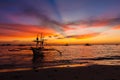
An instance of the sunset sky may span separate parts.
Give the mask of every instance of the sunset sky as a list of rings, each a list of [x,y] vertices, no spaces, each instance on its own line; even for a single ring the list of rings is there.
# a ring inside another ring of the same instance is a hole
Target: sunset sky
[[[74,44],[93,43],[99,44],[100,43],[120,43],[120,0],[0,0],[0,40],[1,42],[10,41],[33,41],[37,34],[42,33],[48,41],[48,43],[55,43],[62,44],[69,43]]]

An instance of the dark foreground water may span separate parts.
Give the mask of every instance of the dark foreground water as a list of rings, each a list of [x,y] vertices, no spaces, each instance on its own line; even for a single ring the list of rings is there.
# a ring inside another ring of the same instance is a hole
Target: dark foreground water
[[[54,48],[61,51],[62,52],[62,56],[60,56],[58,52],[54,51],[48,51],[44,52],[44,56],[43,58],[39,57],[35,58],[34,59],[32,51],[28,49],[32,46],[0,46],[0,72],[14,69],[31,68],[33,68],[42,67],[40,68],[51,67],[49,68],[57,66],[58,67],[66,67],[71,66],[69,67],[80,66],[85,66],[97,64],[100,65],[120,65],[120,45],[96,45],[88,46],[80,45],[76,45],[74,46],[45,46],[48,48]]]

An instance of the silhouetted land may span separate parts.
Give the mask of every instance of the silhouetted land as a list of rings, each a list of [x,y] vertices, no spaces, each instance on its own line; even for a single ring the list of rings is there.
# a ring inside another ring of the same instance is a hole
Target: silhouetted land
[[[91,65],[93,66],[78,67],[70,68],[72,67],[60,68],[56,68],[46,69],[34,70],[22,71],[10,72],[0,73],[0,80],[120,80],[120,66],[114,66],[110,65],[112,66],[96,65]]]

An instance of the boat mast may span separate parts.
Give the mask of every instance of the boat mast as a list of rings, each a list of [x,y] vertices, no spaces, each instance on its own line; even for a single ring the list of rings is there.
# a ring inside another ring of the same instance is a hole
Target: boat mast
[[[40,43],[40,47],[43,48],[44,48],[44,40],[42,32],[41,35],[40,40],[41,38]]]
[[[36,42],[36,48],[40,48],[38,47],[43,48],[44,48],[44,38],[42,33],[40,35],[40,40],[39,38],[39,34],[37,34],[36,40],[33,41]]]
[[[39,43],[39,39],[37,34],[36,43],[36,48],[38,48]]]

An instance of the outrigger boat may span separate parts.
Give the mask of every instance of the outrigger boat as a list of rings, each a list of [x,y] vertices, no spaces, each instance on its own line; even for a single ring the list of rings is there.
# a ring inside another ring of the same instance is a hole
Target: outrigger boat
[[[33,41],[36,42],[36,47],[31,47],[31,49],[33,52],[33,56],[39,56],[43,57],[44,55],[43,56],[45,50],[46,51],[57,51],[61,56],[62,54],[62,52],[56,49],[52,48],[47,48],[49,49],[45,48],[44,49],[44,44],[45,40],[41,32],[41,36],[39,40],[38,34],[36,40]]]

